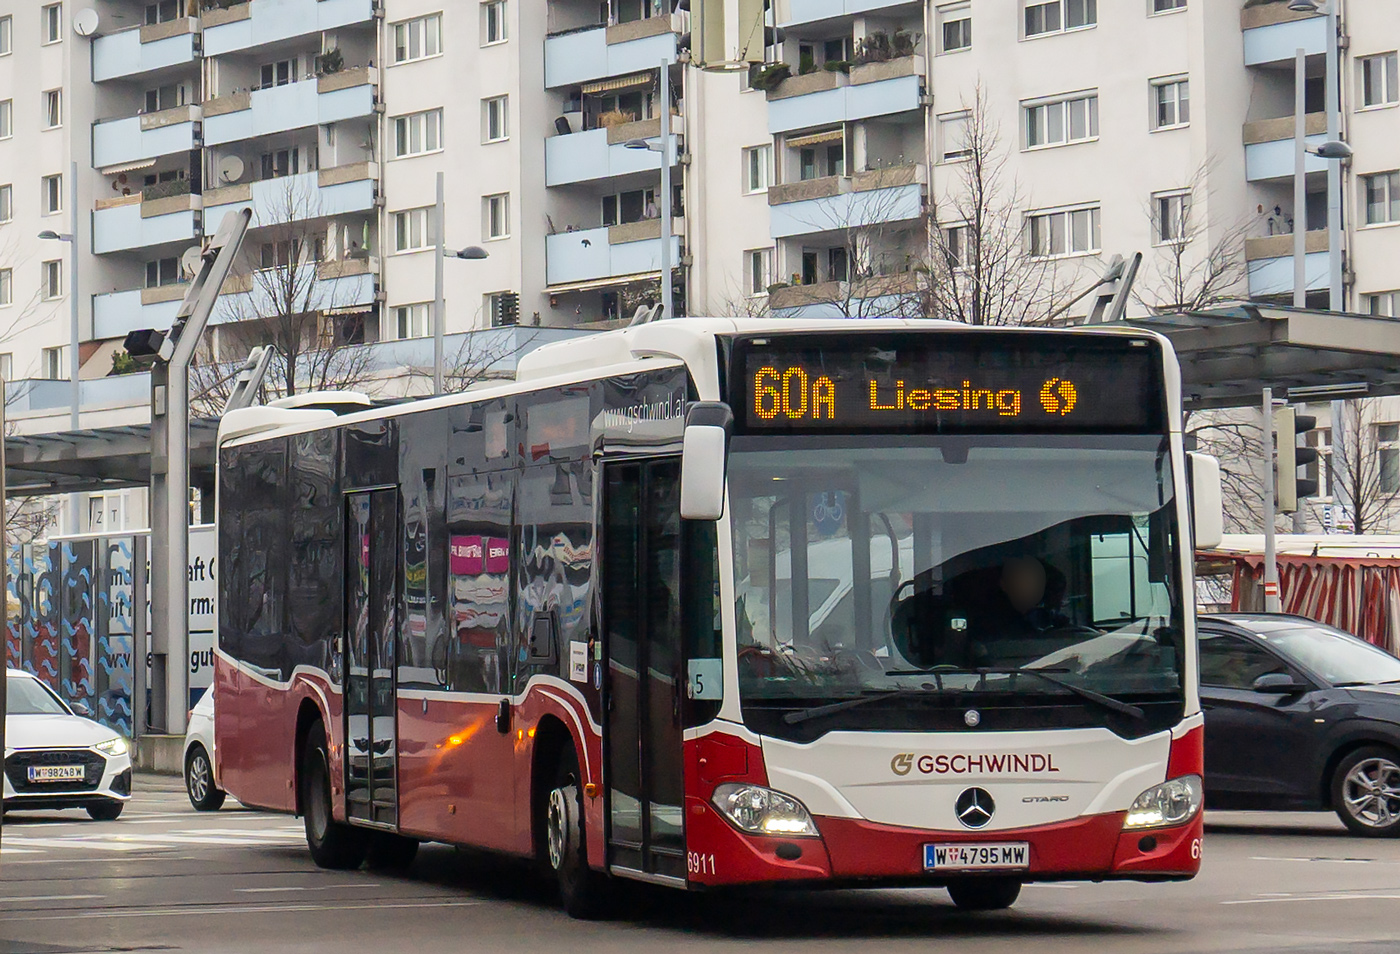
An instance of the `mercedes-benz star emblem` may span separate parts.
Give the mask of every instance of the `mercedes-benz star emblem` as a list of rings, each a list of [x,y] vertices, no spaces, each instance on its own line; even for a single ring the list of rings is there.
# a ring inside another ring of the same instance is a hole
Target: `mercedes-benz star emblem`
[[[981,720],[980,711],[973,709],[965,711],[964,718],[965,724],[969,727],[974,727],[978,726]]]
[[[970,829],[979,829],[985,827],[993,817],[995,806],[993,798],[986,790],[979,788],[968,788],[959,795],[955,804],[956,815],[960,823]]]

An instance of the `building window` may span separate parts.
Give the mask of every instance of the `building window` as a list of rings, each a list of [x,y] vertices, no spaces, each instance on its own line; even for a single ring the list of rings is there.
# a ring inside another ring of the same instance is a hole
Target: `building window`
[[[482,142],[487,143],[506,141],[509,137],[508,112],[508,96],[499,96],[482,100]]]
[[[183,0],[158,0],[158,2],[147,4],[145,8],[145,25],[151,25],[172,21],[184,17],[185,13]]]
[[[391,330],[394,338],[403,339],[425,337],[432,334],[432,303],[420,303],[393,307],[393,326]]]
[[[13,216],[13,188],[11,184],[4,184],[0,186],[0,223],[6,223],[12,220]]]
[[[952,270],[962,270],[968,266],[967,257],[969,252],[970,228],[966,225],[956,225],[941,230],[943,253],[948,267]]]
[[[1363,296],[1365,312],[1373,316],[1400,317],[1400,291],[1386,291],[1373,293]]]
[[[1317,449],[1318,457],[1304,466],[1304,477],[1317,482],[1320,497],[1328,499],[1334,498],[1332,462],[1331,428],[1316,428],[1305,435],[1305,445]]]
[[[414,251],[431,248],[436,244],[435,210],[431,207],[406,210],[394,213],[394,247],[396,252]]]
[[[41,369],[44,377],[51,380],[60,380],[66,377],[64,370],[64,359],[65,349],[61,347],[43,348],[41,355]]]
[[[182,283],[182,277],[179,257],[168,257],[146,263],[146,288],[152,288]]]
[[[7,99],[5,100],[0,100],[0,139],[5,139],[10,138],[13,134],[13,105],[12,100]]]
[[[441,14],[434,14],[429,16],[422,17],[394,24],[394,64],[400,64],[438,55],[442,52],[441,39]]]
[[[298,63],[296,57],[262,65],[260,69],[260,81],[257,89],[267,89],[292,83],[297,81]]]
[[[1362,108],[1393,105],[1400,101],[1400,76],[1397,72],[1397,52],[1391,52],[1362,58],[1358,62],[1361,84],[1361,94]]]
[[[11,268],[0,269],[0,307],[11,305],[13,302],[13,273]]]
[[[60,42],[62,38],[62,4],[52,4],[42,8],[41,14],[42,34],[42,43],[49,44]]]
[[[509,194],[504,193],[484,196],[482,200],[483,236],[484,240],[495,240],[508,238],[510,234],[509,207]]]
[[[960,3],[937,8],[939,28],[939,52],[948,53],[970,49],[972,45],[972,23],[970,3]]]
[[[744,251],[745,275],[745,290],[747,295],[752,296],[766,295],[770,284],[772,284],[773,252],[771,248]]]
[[[1190,122],[1189,99],[1189,82],[1184,76],[1152,80],[1151,87],[1154,110],[1153,121],[1153,129],[1175,128],[1185,126]]]
[[[1060,145],[1093,139],[1098,136],[1098,98],[1096,93],[1057,100],[1023,105],[1027,148]]]
[[[46,301],[62,297],[63,293],[62,272],[62,262],[58,260],[44,261],[41,266],[42,286],[42,296]]]
[[[506,0],[487,0],[481,4],[481,23],[482,45],[489,45],[504,42],[508,39],[506,16]]]
[[[1362,177],[1364,186],[1366,207],[1365,214],[1366,224],[1371,225],[1400,222],[1400,172],[1387,172]]]
[[[1185,9],[1187,5],[1187,0],[1151,0],[1151,13],[1154,14],[1166,13],[1175,11]]]
[[[57,89],[43,92],[43,103],[45,128],[50,129],[62,127],[62,91]]]
[[[442,112],[438,109],[394,118],[395,142],[395,157],[399,158],[437,151],[441,148],[441,130]]]
[[[761,145],[744,149],[743,154],[744,186],[745,192],[750,194],[765,191],[771,185],[772,155],[772,145]]]
[[[8,15],[0,17],[0,56],[11,54],[13,49],[12,33],[13,25],[12,16]]]
[[[301,150],[296,147],[275,151],[261,155],[261,176],[263,180],[278,178],[290,175],[297,175],[304,171],[315,171],[317,167],[317,153],[314,146],[307,149],[305,169],[303,168]]]
[[[1160,193],[1153,196],[1154,234],[1154,245],[1166,245],[1186,241],[1191,198],[1189,190],[1167,193]]]
[[[183,105],[188,101],[188,87],[184,84],[169,84],[145,91],[145,113],[151,113]]]
[[[54,214],[62,211],[62,174],[42,177],[41,199],[43,214]]]
[[[938,147],[941,162],[958,161],[969,157],[972,151],[967,140],[969,128],[970,114],[967,110],[938,117],[937,122]]]
[[[518,324],[519,318],[519,293],[506,291],[486,295],[486,309],[492,327],[506,327]]]
[[[1032,37],[1093,26],[1097,23],[1097,0],[1026,0],[1024,12],[1025,36]]]
[[[1392,423],[1375,424],[1375,437],[1379,467],[1379,481],[1381,492],[1390,494],[1400,492],[1400,424]]]
[[[1100,211],[1098,207],[1035,213],[1028,216],[1029,249],[1030,256],[1043,258],[1093,253],[1100,250]]]
[[[0,355],[0,379],[7,381],[13,380],[13,353],[4,353]]]

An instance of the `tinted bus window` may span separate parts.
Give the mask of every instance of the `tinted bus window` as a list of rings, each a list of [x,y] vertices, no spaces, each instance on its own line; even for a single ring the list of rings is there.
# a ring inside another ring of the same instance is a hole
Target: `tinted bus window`
[[[395,484],[398,480],[398,451],[397,446],[398,422],[393,419],[364,422],[346,427],[344,433],[344,467],[342,489]]]
[[[307,665],[330,672],[331,644],[340,626],[342,509],[337,488],[337,432],[328,430],[296,435],[290,438],[291,455],[289,481],[291,511],[289,525],[291,535],[288,590],[288,620],[291,633],[289,652],[291,665]]]
[[[512,647],[510,612],[511,525],[515,479],[513,471],[450,478],[447,505],[450,632],[440,665],[445,671],[450,690],[495,693],[508,691]]]
[[[515,422],[514,399],[497,399],[449,409],[451,431],[448,446],[448,473],[453,475],[498,470],[512,465],[511,450],[514,443]]]
[[[443,616],[446,552],[442,531],[444,479],[448,430],[448,412],[442,409],[408,415],[400,420],[399,479],[402,502],[401,545],[401,636],[399,652],[399,686],[414,688],[441,688],[448,684],[444,665],[446,631]]]
[[[248,446],[242,450],[241,468],[243,477],[239,482],[240,500],[244,502],[241,553],[247,588],[243,598],[243,608],[247,615],[239,658],[267,677],[285,679],[288,670],[285,622],[288,568],[290,555],[286,508],[286,439],[276,439]]]

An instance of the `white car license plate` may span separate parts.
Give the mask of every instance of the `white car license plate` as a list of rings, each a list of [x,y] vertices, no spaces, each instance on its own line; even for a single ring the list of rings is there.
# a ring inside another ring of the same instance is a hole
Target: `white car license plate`
[[[1014,843],[975,844],[971,843],[953,844],[925,844],[924,849],[924,866],[926,870],[969,870],[1026,868],[1029,863],[1029,843]]]
[[[29,766],[27,775],[29,782],[83,781],[85,777],[85,767],[81,765],[63,765],[59,766]]]

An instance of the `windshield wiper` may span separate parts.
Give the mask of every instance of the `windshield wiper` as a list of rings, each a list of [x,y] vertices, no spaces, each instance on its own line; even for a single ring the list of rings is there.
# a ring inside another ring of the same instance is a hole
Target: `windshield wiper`
[[[943,691],[935,686],[926,685],[918,689],[906,687],[884,690],[873,694],[812,707],[784,714],[784,721],[794,725],[816,718],[854,708],[870,702],[908,695],[921,696],[931,691],[938,692]]]
[[[1144,711],[1139,707],[1056,677],[1050,672],[1069,672],[1065,669],[1043,670],[1032,669],[979,667],[975,668],[942,668],[936,671],[940,675],[973,674],[982,676],[984,682],[987,675],[1031,675],[1060,687],[1085,700],[1117,713],[1139,720],[1147,718]],[[886,673],[892,675],[935,674],[932,671],[918,670],[905,670]]]

